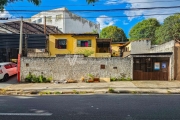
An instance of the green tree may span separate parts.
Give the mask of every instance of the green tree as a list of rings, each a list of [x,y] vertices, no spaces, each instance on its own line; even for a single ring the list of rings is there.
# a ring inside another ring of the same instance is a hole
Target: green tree
[[[98,1],[99,0],[86,0],[88,4],[94,3]]]
[[[152,44],[155,44],[155,32],[158,27],[160,27],[160,24],[157,19],[153,18],[148,18],[150,19],[144,20],[138,23],[134,26],[132,28],[129,33],[130,39],[130,41],[144,39],[150,39],[152,42]]]
[[[164,21],[163,25],[156,30],[156,43],[160,43],[160,44],[171,40],[175,40],[180,41],[180,13],[176,13],[178,14],[175,14],[166,18]]]
[[[3,11],[4,7],[7,5],[9,4],[7,3],[11,3],[19,1],[24,1],[22,0],[0,0],[0,10]],[[41,0],[26,0],[30,2],[31,2],[36,5],[39,5],[41,2]]]
[[[113,42],[116,42],[127,41],[127,38],[124,32],[121,28],[119,28],[116,26],[110,26],[103,28],[101,32],[100,33],[100,38],[111,38]]]

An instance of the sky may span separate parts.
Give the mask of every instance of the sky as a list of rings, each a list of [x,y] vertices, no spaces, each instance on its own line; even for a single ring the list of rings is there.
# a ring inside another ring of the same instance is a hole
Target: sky
[[[42,11],[43,11],[65,7],[70,11],[82,17],[95,23],[99,23],[101,28],[102,29],[107,26],[114,25],[124,30],[125,33],[128,38],[129,36],[129,32],[134,25],[141,21],[145,19],[151,18],[155,18],[162,24],[164,19],[169,16],[174,14],[180,12],[180,0],[100,0],[97,2],[93,4],[87,4],[86,0],[42,0],[41,4],[38,6],[36,6],[31,3],[27,2],[27,0],[22,1],[8,4],[5,8],[5,12],[1,13],[0,12],[0,17],[6,17],[10,18],[9,21],[11,20],[18,19],[22,16],[24,17],[22,18],[29,18],[34,15]],[[165,9],[156,8],[159,7],[170,7]],[[148,8],[155,8],[153,9],[146,9]],[[20,11],[14,11],[16,10],[22,10]],[[0,21],[1,22],[7,22],[5,21]],[[87,11],[87,10],[91,10],[92,11]],[[80,11],[77,10],[82,10]]]

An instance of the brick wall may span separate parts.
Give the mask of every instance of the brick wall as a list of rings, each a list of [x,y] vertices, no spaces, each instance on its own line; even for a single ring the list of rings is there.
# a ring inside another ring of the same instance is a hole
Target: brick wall
[[[65,56],[61,55],[53,58],[51,57],[22,57],[21,60],[21,80],[23,81],[30,71],[32,74],[39,75],[43,74],[44,76],[49,77],[53,77],[54,80],[71,79],[80,80],[81,76],[86,77],[89,73],[97,76],[106,78],[113,77],[119,77],[123,74],[120,73],[125,73],[127,78],[128,77],[132,78],[132,58],[122,58],[118,57],[108,58],[94,58],[84,57],[80,55],[71,55]],[[104,67],[105,65],[105,69],[101,69],[101,67]]]

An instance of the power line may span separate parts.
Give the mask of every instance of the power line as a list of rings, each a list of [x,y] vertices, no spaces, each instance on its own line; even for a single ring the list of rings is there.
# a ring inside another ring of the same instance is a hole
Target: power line
[[[156,7],[142,8],[131,8],[127,9],[129,8],[115,9],[111,9],[97,10],[69,10],[67,11],[82,12],[104,12],[102,11],[107,12],[111,11],[109,12],[116,11],[124,11],[139,10],[147,10],[162,9],[169,9],[176,8],[180,8],[180,6],[170,6],[168,7]],[[62,12],[65,10],[7,10],[5,11],[9,11],[24,12]]]
[[[100,5],[100,6],[104,5],[108,6],[106,5],[112,5],[114,4],[97,4],[95,3],[91,5],[84,4],[61,4],[53,6],[38,6],[41,7],[52,7],[65,6],[92,6],[92,5],[99,6]],[[143,2],[132,2],[130,3],[126,2],[122,2],[118,4],[131,4],[144,3],[154,3],[167,2],[179,2],[179,0],[171,0],[169,1],[157,1]],[[16,7],[33,7],[31,6],[13,6]],[[7,5],[6,7],[8,7]]]
[[[177,14],[175,13],[170,13],[168,14],[154,14],[144,15],[140,15],[126,16],[103,16],[97,18],[116,18],[128,17],[132,17],[145,16],[151,16],[164,15],[168,15]],[[93,17],[95,16],[91,17],[84,17],[87,18],[96,18],[98,17]],[[64,19],[72,19],[74,18],[70,18],[66,17],[67,18],[61,18]],[[31,17],[34,18],[44,18],[42,17]],[[23,17],[26,18],[32,18],[30,17]],[[53,17],[50,19],[55,19],[57,18],[53,18]],[[21,17],[16,17],[19,18]]]

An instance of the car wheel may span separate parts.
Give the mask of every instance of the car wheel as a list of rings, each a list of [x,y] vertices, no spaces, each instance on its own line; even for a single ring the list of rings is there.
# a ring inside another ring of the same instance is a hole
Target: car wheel
[[[3,81],[7,81],[9,77],[9,75],[7,74],[5,74],[3,80]]]

